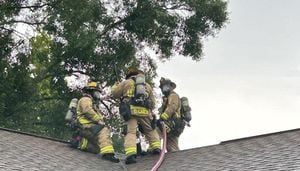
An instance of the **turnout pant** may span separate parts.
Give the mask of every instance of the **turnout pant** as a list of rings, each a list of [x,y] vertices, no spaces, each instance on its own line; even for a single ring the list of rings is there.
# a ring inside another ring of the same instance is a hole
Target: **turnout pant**
[[[170,135],[167,134],[167,151],[170,152],[179,151],[179,148],[178,143],[179,137],[174,136]]]
[[[81,129],[81,134],[83,137],[83,138],[80,143],[80,149],[94,153],[99,153],[103,155],[103,154],[114,153],[114,149],[112,143],[112,141],[110,135],[110,130],[106,127],[105,127],[97,133],[96,134],[94,133],[93,132],[92,128],[88,127]]]
[[[167,143],[166,147],[167,145],[166,149],[167,147],[167,152],[172,152],[181,150],[179,148],[178,141],[179,143],[179,137],[177,136],[175,136],[169,133],[167,133]],[[163,136],[163,135],[160,129],[158,127],[157,130],[158,134],[159,133],[161,139]]]
[[[126,156],[134,155],[137,153],[136,142],[136,131],[138,124],[142,127],[143,131],[143,133],[148,141],[149,141],[150,149],[150,150],[159,149],[161,148],[160,139],[159,140],[159,135],[156,130],[157,129],[153,129],[151,126],[152,117],[147,117],[131,116],[131,118],[126,122],[127,126],[127,134],[125,135],[124,142]]]

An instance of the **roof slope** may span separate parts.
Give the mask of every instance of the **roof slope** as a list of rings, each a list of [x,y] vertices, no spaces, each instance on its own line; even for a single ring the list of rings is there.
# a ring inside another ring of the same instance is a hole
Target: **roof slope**
[[[104,161],[96,157],[96,155],[75,150],[71,148],[65,143],[55,141],[31,136],[0,130],[0,170],[28,170],[32,171],[49,170],[70,170],[91,171],[95,170],[99,171],[101,168],[105,168],[105,170],[120,170],[120,165],[111,164],[111,162]]]
[[[187,171],[191,170],[212,171],[236,171],[247,170],[251,171],[256,170],[264,171],[285,170],[300,170],[300,129],[252,137],[231,141],[223,142],[217,145],[210,146],[186,150],[167,154],[164,162],[160,169],[161,171],[168,170],[183,170]],[[150,170],[158,156],[149,156],[138,159],[138,163],[133,165],[128,165],[125,169],[123,164],[116,164],[99,159],[94,155],[70,148],[64,143],[54,141],[46,139],[15,133],[8,131],[0,130],[0,170],[78,170],[82,171],[86,170],[90,171],[97,170],[130,170],[135,171]]]
[[[263,171],[279,171],[300,170],[300,129],[293,130],[258,136],[223,142],[217,145],[210,146],[186,150],[168,154],[165,161],[159,170],[198,171],[252,171],[256,170]],[[137,164],[136,171],[145,169],[150,170],[150,167],[145,167],[145,162],[141,162]]]

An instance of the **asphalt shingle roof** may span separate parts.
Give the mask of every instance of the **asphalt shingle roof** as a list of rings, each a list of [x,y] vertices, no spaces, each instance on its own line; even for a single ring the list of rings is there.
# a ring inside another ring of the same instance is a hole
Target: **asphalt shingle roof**
[[[293,130],[230,141],[225,142],[215,145],[181,151],[167,154],[164,162],[159,171],[171,170],[186,171],[243,171],[277,171],[300,170],[300,129]],[[148,156],[139,158],[137,164],[129,165],[116,164],[97,158],[96,155],[79,151],[71,148],[65,143],[55,141],[12,132],[3,130],[0,130],[0,170],[28,170],[32,171],[37,170],[79,170],[77,171],[125,170],[135,171],[150,170],[154,164],[158,156]]]

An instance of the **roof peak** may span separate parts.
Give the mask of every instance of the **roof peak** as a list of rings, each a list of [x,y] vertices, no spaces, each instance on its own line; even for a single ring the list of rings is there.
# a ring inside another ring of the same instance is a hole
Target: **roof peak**
[[[285,133],[290,132],[299,131],[300,129],[300,128],[298,128],[289,130],[275,132],[269,133],[268,133],[257,135],[246,137],[234,139],[231,140],[221,141],[220,144],[225,144],[234,142],[247,140],[251,139],[264,137],[274,135]]]

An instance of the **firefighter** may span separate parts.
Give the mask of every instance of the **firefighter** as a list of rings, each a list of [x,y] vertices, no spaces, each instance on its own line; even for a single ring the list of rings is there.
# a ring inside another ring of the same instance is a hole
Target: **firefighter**
[[[114,162],[119,162],[119,159],[115,158],[114,154],[114,150],[111,139],[110,134],[110,130],[106,127],[104,123],[103,117],[96,102],[100,100],[100,90],[98,87],[96,82],[89,82],[83,89],[84,94],[82,98],[78,101],[77,110],[77,120],[80,126],[80,133],[83,137],[80,143],[80,149],[100,154],[104,160],[108,160]]]
[[[146,138],[149,142],[150,147],[150,151],[154,154],[159,154],[161,150],[161,146],[160,142],[159,135],[154,127],[152,123],[153,118],[152,111],[155,106],[155,102],[153,94],[153,90],[149,84],[145,82],[145,77],[144,73],[140,70],[136,68],[130,67],[127,71],[125,80],[120,83],[115,83],[112,88],[112,97],[121,99],[121,103],[119,107],[120,111],[120,115],[122,115],[127,126],[127,130],[124,139],[124,144],[126,156],[126,164],[136,163],[137,152],[136,143],[136,131],[139,124]]]
[[[178,140],[180,135],[183,131],[185,124],[181,117],[180,111],[181,109],[181,103],[179,95],[173,90],[176,88],[176,84],[170,80],[162,77],[160,80],[160,86],[159,86],[164,96],[163,95],[163,100],[162,105],[159,109],[160,116],[160,120],[164,121],[165,125],[167,129],[167,150],[168,152],[179,151]]]

